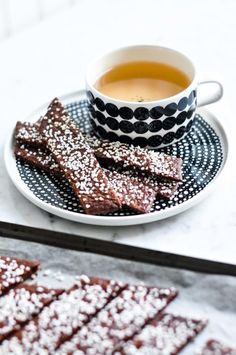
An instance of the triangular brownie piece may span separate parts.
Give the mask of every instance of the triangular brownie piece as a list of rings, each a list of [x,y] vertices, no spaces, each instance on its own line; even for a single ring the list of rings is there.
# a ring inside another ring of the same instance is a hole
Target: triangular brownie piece
[[[4,293],[9,290],[9,289],[22,282],[36,272],[39,266],[39,262],[37,261],[31,261],[20,259],[2,256],[0,256],[0,295]]]
[[[34,316],[40,313],[43,308],[58,297],[64,290],[60,289],[50,289],[42,286],[34,285],[22,284],[11,290],[5,295],[0,298],[0,314],[1,312],[0,321],[0,342],[13,332],[19,329],[21,325],[25,324],[28,321]]]

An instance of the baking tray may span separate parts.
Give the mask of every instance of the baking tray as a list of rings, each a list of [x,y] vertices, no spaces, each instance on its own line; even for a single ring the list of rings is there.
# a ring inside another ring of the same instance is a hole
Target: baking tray
[[[133,246],[129,246],[109,241],[100,240],[93,238],[52,231],[10,223],[2,222],[0,220],[0,235],[5,237],[28,241],[37,242],[42,244],[49,245],[66,249],[76,250],[111,256],[124,259],[171,267],[184,269],[208,273],[236,276],[236,265],[192,257],[143,248]]]
[[[83,274],[105,278],[111,278],[135,284],[143,283],[149,285],[168,287],[174,286],[179,292],[177,299],[168,307],[168,311],[180,315],[209,320],[207,327],[197,338],[195,342],[189,345],[181,354],[186,355],[191,355],[201,348],[206,340],[213,338],[220,340],[232,347],[236,347],[236,266],[222,263],[173,254],[126,246],[104,241],[40,229],[0,222],[0,255],[6,255],[39,260],[42,266],[36,281],[44,286],[57,287],[69,287],[76,281],[76,275]]]

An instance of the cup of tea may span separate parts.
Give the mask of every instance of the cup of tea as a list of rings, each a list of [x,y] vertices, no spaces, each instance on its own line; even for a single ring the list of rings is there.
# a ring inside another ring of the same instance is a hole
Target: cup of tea
[[[196,108],[205,105],[218,101],[223,96],[223,86],[217,81],[210,81],[198,82],[196,69],[192,61],[182,53],[169,48],[158,46],[141,45],[121,48],[111,52],[90,63],[87,70],[86,83],[87,96],[90,104],[91,122],[95,133],[102,138],[112,141],[117,141],[149,148],[160,148],[176,142],[184,137],[190,130],[193,124]],[[210,96],[198,99],[198,95],[201,85],[213,84],[217,87]]]

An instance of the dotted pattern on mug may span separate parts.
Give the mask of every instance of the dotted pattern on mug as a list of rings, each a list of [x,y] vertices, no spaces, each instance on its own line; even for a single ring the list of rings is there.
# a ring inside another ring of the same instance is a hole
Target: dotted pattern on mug
[[[203,117],[197,114],[189,134],[180,141],[167,147],[159,150],[171,155],[175,155],[183,159],[183,176],[184,180],[173,200],[167,201],[163,199],[156,199],[152,208],[151,212],[169,209],[191,199],[207,186],[220,170],[222,164],[223,158],[221,143],[219,138],[211,126],[205,121]],[[64,210],[75,212],[85,213],[80,205],[78,200],[71,190],[69,184],[61,178],[54,177],[35,168],[33,168],[17,159],[16,164],[21,178],[36,197],[49,204]],[[82,100],[68,104],[66,108],[79,127],[83,132],[93,134],[89,115],[88,104],[86,100]],[[124,209],[113,213],[109,216],[125,216],[134,215],[135,213]]]
[[[94,98],[93,94],[88,90],[87,96],[90,103],[89,107],[94,131],[102,138],[112,141],[119,141],[137,146],[138,145],[142,147],[148,146],[152,148],[157,148],[164,144],[170,144],[177,140],[181,139],[192,128],[192,118],[196,108],[197,103],[195,89],[188,96],[180,99],[178,103],[171,103],[164,107],[160,106],[156,106],[149,110],[144,107],[137,107],[134,111],[128,107],[118,107],[110,102],[106,104],[99,98]],[[139,136],[132,139],[130,135],[134,133]]]

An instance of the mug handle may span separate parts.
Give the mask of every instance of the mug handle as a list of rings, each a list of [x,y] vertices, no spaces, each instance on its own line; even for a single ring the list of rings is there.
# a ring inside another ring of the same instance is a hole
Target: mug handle
[[[198,100],[197,106],[199,107],[213,103],[221,99],[223,95],[223,87],[221,83],[217,81],[213,80],[208,80],[206,81],[202,81],[198,83],[198,86],[205,85],[215,85],[217,88],[218,89],[214,92],[203,97],[199,97]]]

